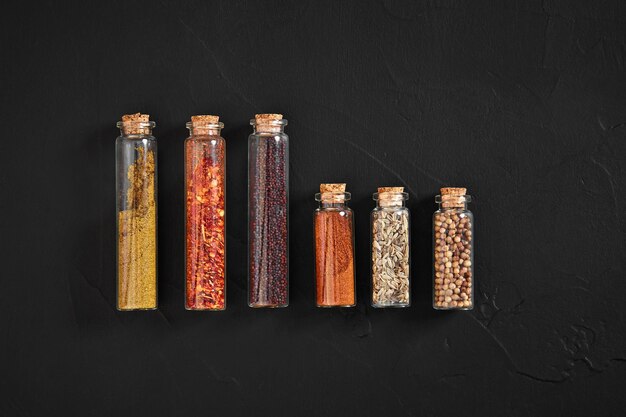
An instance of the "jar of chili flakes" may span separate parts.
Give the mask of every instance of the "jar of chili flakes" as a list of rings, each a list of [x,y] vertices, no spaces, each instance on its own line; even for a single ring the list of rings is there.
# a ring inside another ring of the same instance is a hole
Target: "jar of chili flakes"
[[[185,141],[185,161],[186,221],[186,289],[185,306],[187,310],[224,310],[226,306],[225,296],[226,292],[225,205],[225,141],[219,134],[224,125],[220,122],[218,116],[208,115],[193,116],[186,126],[190,131],[190,135]]]

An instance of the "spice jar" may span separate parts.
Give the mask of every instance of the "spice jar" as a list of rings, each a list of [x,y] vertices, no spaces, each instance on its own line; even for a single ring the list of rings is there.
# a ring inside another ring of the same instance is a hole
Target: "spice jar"
[[[248,302],[250,307],[286,307],[288,303],[288,137],[283,131],[288,122],[279,114],[258,114],[250,122],[253,127],[253,131],[248,140],[248,258]]]
[[[151,132],[156,124],[149,120],[149,115],[137,113],[123,116],[122,121],[117,123],[117,127],[122,131],[116,142],[116,154],[117,242],[117,310],[148,310],[157,308],[157,196],[157,143]]]
[[[372,273],[372,307],[406,307],[410,305],[410,218],[409,211],[405,204],[408,196],[403,187],[379,187],[377,193],[373,193],[373,198],[377,203],[371,214],[371,243],[372,255],[371,259]]]
[[[226,284],[225,217],[225,141],[219,134],[224,125],[220,122],[218,116],[201,115],[191,117],[191,121],[186,124],[191,134],[185,141],[186,231],[186,287],[185,308],[189,310],[224,310],[226,306],[225,302]]]
[[[315,199],[321,204],[314,214],[316,290],[316,303],[318,307],[351,307],[356,304],[355,287],[354,234],[354,220],[353,211],[345,204],[350,198],[350,193],[345,192],[346,184],[320,184],[320,193],[315,194]]]
[[[438,309],[472,309],[474,304],[473,289],[474,270],[473,265],[474,258],[473,243],[473,215],[467,208],[467,203],[471,201],[471,196],[466,195],[466,188],[441,188],[441,194],[435,197],[440,209],[433,214],[433,246],[434,250],[433,265],[433,308]]]

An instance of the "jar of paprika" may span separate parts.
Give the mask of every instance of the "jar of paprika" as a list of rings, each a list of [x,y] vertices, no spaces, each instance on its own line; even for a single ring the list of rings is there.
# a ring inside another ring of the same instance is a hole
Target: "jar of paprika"
[[[355,285],[354,234],[354,218],[352,210],[347,206],[347,202],[350,198],[350,193],[345,192],[346,184],[320,184],[320,193],[316,194],[315,198],[320,204],[314,215],[315,255],[316,289],[316,306],[321,307],[351,307],[356,304]]]

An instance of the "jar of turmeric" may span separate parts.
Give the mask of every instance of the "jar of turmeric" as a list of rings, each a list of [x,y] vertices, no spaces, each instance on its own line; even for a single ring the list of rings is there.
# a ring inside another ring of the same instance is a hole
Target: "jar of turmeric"
[[[151,310],[157,308],[157,143],[152,133],[155,123],[149,120],[149,115],[138,113],[123,116],[117,125],[121,132],[116,141],[116,191],[117,223],[117,307],[120,311],[132,310]]]

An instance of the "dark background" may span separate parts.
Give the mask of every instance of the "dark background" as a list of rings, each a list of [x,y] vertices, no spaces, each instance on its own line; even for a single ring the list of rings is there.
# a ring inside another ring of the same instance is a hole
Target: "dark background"
[[[626,117],[626,8],[621,1],[394,1],[180,2],[4,2],[0,16],[1,65],[0,218],[0,416],[127,416],[240,415],[455,416],[617,415],[626,407],[625,199]],[[291,144],[291,305],[285,310],[253,310],[246,306],[246,143],[250,118],[258,112],[282,112],[289,121]],[[228,309],[220,313],[193,313],[183,309],[183,141],[191,114],[220,114],[228,149]],[[140,111],[151,114],[159,144],[159,311],[121,314],[115,310],[114,142],[121,114]],[[443,313],[431,310],[431,219],[439,186],[466,186],[475,199],[477,303],[475,311]],[[314,308],[312,217],[319,182],[347,182],[356,216],[358,305],[355,309],[325,310]],[[369,307],[368,226],[376,186],[402,185],[409,191],[412,214],[413,306],[403,310],[375,310]]]

